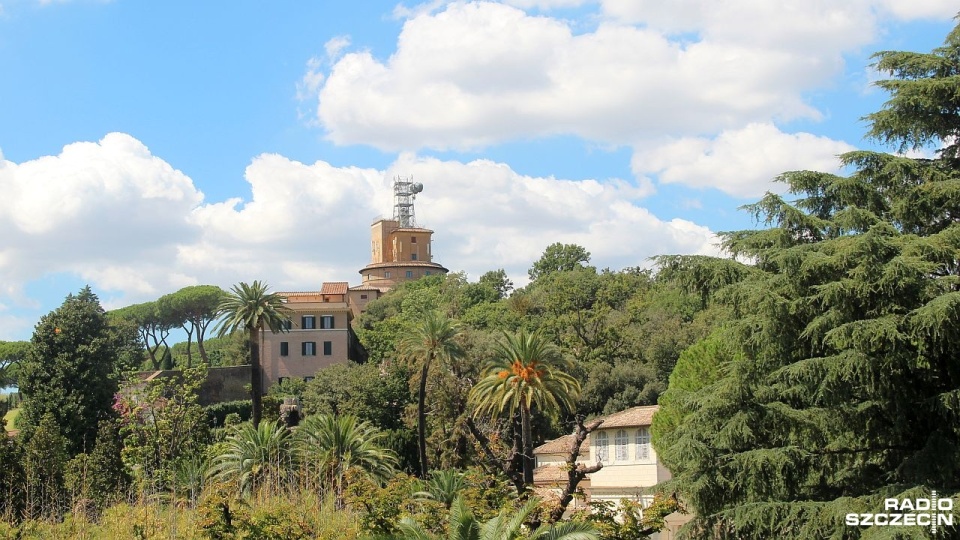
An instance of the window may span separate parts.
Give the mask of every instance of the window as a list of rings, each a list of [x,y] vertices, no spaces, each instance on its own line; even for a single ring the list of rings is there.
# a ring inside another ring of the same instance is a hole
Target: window
[[[366,299],[368,298],[367,294],[361,294],[360,297],[361,300]]]
[[[287,342],[280,342],[280,356],[288,356],[289,354],[289,343]]]
[[[324,341],[323,344],[323,355],[328,356],[332,355],[332,342],[330,341]]]
[[[629,459],[628,446],[628,438],[626,430],[621,429],[616,432],[615,439],[615,461],[620,462],[626,461]]]
[[[385,271],[384,273],[384,277],[386,278],[390,278],[391,276],[391,272],[389,271]]]
[[[425,271],[425,275],[429,276],[431,275],[431,271],[430,270],[426,270],[428,271]]]
[[[413,278],[413,271],[408,270],[407,272],[406,270],[406,278]]]
[[[412,236],[411,238],[411,242],[412,244],[416,244],[417,242],[417,238],[416,236]]]
[[[330,315],[321,316],[321,329],[334,329],[334,316]]]
[[[290,320],[286,320],[284,321],[283,321],[281,327],[285,330],[291,330],[292,326],[292,321]]]
[[[651,458],[650,445],[651,441],[650,436],[649,429],[645,427],[637,429],[636,440],[636,459],[640,461],[649,461]]]
[[[412,253],[411,255],[411,259],[414,261],[416,261],[418,260],[418,256],[417,253]]]
[[[288,377],[279,377],[278,380],[278,384],[282,386],[288,379]]]
[[[604,430],[596,434],[596,457],[598,462],[604,462],[608,461],[608,435]]]
[[[304,382],[308,382],[306,383],[313,381],[315,377],[311,376],[307,376],[303,378]]]
[[[301,323],[301,329],[316,329],[316,320],[315,316],[309,315],[307,316],[302,316]]]
[[[302,345],[302,356],[316,356],[316,342],[303,342]]]

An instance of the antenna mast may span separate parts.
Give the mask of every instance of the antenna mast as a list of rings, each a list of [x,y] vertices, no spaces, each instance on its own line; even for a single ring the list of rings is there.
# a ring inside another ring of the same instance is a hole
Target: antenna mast
[[[393,216],[393,220],[397,221],[400,228],[416,227],[414,204],[416,194],[423,191],[423,187],[422,183],[412,181],[412,177],[404,177],[396,176],[394,179],[394,196],[395,202]]]

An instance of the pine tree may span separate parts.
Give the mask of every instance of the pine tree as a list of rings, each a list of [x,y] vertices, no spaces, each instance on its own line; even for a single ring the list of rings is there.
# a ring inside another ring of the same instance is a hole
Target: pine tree
[[[88,286],[75,295],[70,294],[59,308],[41,318],[35,329],[31,342],[32,346],[21,367],[20,388],[23,398],[20,420],[27,438],[46,413],[52,415],[62,434],[68,441],[67,451],[70,456],[93,449],[99,420],[111,416],[112,400],[118,388],[116,366],[120,345],[117,333],[112,331],[97,297]]]
[[[658,455],[675,474],[675,484],[698,514],[686,532],[697,538],[856,538],[864,530],[845,526],[844,515],[857,512],[883,512],[883,498],[929,497],[931,490],[956,499],[960,484],[960,202],[960,75],[960,26],[931,54],[884,52],[876,54],[877,68],[893,77],[877,84],[892,94],[882,110],[869,116],[872,137],[899,150],[940,147],[931,159],[858,150],[841,156],[842,163],[854,171],[849,178],[805,170],[781,175],[794,200],[771,194],[748,208],[768,229],[723,233],[725,248],[753,264],[755,271],[717,292],[713,301],[726,301],[738,317],[729,330],[734,349],[719,367],[719,377],[674,402],[684,420],[657,433]]]

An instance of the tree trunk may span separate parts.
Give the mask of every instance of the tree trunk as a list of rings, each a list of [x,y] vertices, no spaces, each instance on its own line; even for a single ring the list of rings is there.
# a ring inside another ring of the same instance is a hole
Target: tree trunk
[[[250,345],[251,369],[251,388],[252,410],[251,415],[254,428],[258,427],[262,416],[262,377],[260,361],[260,334],[262,327],[250,329],[249,343]]]
[[[531,415],[530,409],[525,402],[521,402],[521,425],[523,470],[524,482],[528,485],[533,485],[533,476],[534,462],[532,438]]]
[[[198,349],[202,362],[208,366],[209,366],[209,360],[206,353],[204,345],[204,340],[205,326],[198,326],[197,335],[197,343]]]
[[[428,471],[428,467],[426,447],[426,432],[425,397],[427,380],[430,363],[432,359],[432,354],[428,354],[422,367],[419,387],[418,402],[418,422],[419,454],[421,478],[426,478]]]
[[[186,347],[187,357],[187,369],[192,368],[192,353],[191,349],[193,332],[194,328],[192,324],[189,330],[187,330],[186,326],[183,326],[184,330],[187,331],[188,338]]]

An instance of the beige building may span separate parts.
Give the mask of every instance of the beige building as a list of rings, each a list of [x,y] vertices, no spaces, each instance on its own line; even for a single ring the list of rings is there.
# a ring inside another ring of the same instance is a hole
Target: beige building
[[[432,261],[432,230],[411,226],[402,226],[398,220],[380,219],[371,225],[371,262],[360,271],[362,282],[361,286],[386,291],[401,282],[438,274],[446,274],[449,270]]]
[[[602,463],[603,467],[583,480],[580,485],[586,497],[586,501],[576,501],[579,506],[596,501],[609,501],[617,504],[624,499],[636,501],[648,506],[653,500],[653,486],[671,478],[670,472],[658,460],[651,442],[650,428],[653,416],[659,406],[635,407],[604,417],[603,422],[584,442],[581,448],[579,463],[589,464]],[[538,488],[559,489],[566,481],[566,474],[563,470],[572,434],[543,444],[534,450],[537,467],[534,472],[534,483]],[[671,514],[667,519],[667,528],[652,537],[661,540],[671,540],[680,526],[690,519],[682,514]]]
[[[262,343],[261,363],[263,371],[263,393],[272,385],[292,377],[311,379],[320,368],[347,361],[355,338],[349,326],[352,315],[348,300],[349,294],[347,282],[324,282],[319,291],[297,292],[278,292],[287,298],[286,304],[292,313],[287,331],[275,334],[266,330]]]
[[[380,297],[398,283],[438,274],[446,274],[448,270],[433,260],[432,245],[433,230],[418,227],[414,218],[414,198],[424,187],[410,179],[396,178],[394,182],[395,204],[393,219],[379,219],[371,225],[371,262],[360,271],[362,283],[351,288],[346,282],[324,282],[320,291],[292,292],[278,292],[287,298],[287,306],[293,313],[288,331],[275,334],[266,331],[262,345],[261,359],[264,393],[272,385],[289,378],[311,379],[320,368],[352,359],[359,361],[364,354],[350,327],[351,320],[364,311],[368,303]]]

